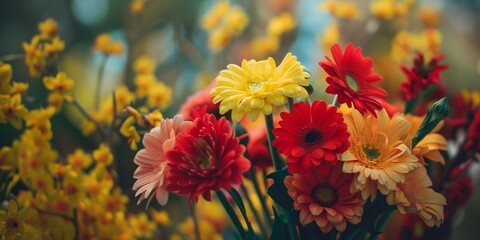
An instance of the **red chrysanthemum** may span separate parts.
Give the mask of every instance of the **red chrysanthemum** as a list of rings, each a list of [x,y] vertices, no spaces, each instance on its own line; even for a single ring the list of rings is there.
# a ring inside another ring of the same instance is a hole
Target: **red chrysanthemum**
[[[421,52],[417,52],[417,56],[414,60],[414,64],[409,70],[406,66],[402,66],[402,71],[406,74],[407,78],[407,82],[402,83],[401,86],[404,89],[407,100],[411,99],[416,97],[417,93],[425,90],[432,84],[437,84],[440,80],[440,76],[441,72],[447,69],[449,65],[440,65],[439,62],[443,59],[444,55],[438,55],[433,58],[425,65],[424,56]]]
[[[480,134],[479,136],[480,130],[480,107],[477,107],[474,118],[468,129],[467,136],[467,141],[464,148],[466,152],[467,151],[480,152]]]
[[[331,51],[333,58],[333,62],[330,58],[326,57],[327,61],[320,61],[319,65],[325,70],[328,75],[326,80],[329,85],[326,89],[326,93],[337,94],[339,103],[346,103],[349,107],[353,106],[362,113],[368,111],[375,115],[375,110],[380,110],[382,107],[380,102],[385,101],[386,91],[379,87],[370,85],[382,81],[382,77],[372,71],[373,61],[370,57],[363,57],[361,51],[361,47],[355,48],[351,43],[346,46],[344,53],[337,43],[331,47]]]
[[[277,138],[273,141],[273,145],[277,147],[278,151],[288,157],[288,170],[292,173],[301,172],[314,166],[318,166],[325,170],[330,165],[335,165],[337,161],[337,154],[342,153],[347,150],[349,146],[347,126],[344,122],[343,115],[333,106],[329,106],[324,102],[316,100],[311,105],[303,102],[294,104],[290,113],[286,112],[281,113],[282,120],[279,123],[280,127],[273,130]]]
[[[170,170],[167,177],[170,183],[166,190],[176,192],[180,195],[189,196],[188,204],[191,204],[192,200],[198,201],[198,197],[201,196],[209,202],[211,199],[211,191],[216,191],[222,189],[228,190],[235,184],[242,184],[242,174],[250,168],[250,161],[243,156],[245,149],[244,145],[239,145],[239,140],[235,136],[233,129],[228,121],[223,117],[217,120],[213,114],[205,114],[203,117],[195,119],[192,124],[180,134],[176,137],[176,146],[166,154]]]
[[[343,164],[339,162],[336,166],[330,167],[326,173],[314,167],[302,173],[295,173],[291,176],[285,178],[284,183],[288,191],[294,202],[293,206],[295,210],[300,211],[299,220],[301,224],[307,224],[313,221],[319,226],[321,231],[325,233],[330,232],[334,226],[340,232],[344,231],[348,222],[355,224],[360,223],[363,212],[364,201],[360,192],[350,193],[350,185],[355,175],[342,172]]]

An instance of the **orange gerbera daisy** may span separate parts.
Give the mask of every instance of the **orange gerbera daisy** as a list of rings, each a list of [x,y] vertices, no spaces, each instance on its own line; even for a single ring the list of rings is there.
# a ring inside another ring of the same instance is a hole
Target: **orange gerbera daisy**
[[[347,173],[355,173],[355,179],[352,183],[351,190],[361,190],[364,199],[368,198],[375,199],[378,190],[385,195],[396,188],[396,184],[405,182],[405,174],[419,166],[418,158],[411,151],[411,138],[408,137],[411,125],[400,113],[390,118],[385,109],[376,113],[377,117],[369,113],[363,115],[354,108],[350,114],[345,115],[345,121],[348,126],[350,134],[350,146],[348,150],[342,154],[339,160],[344,160],[343,171]]]
[[[398,184],[396,189],[387,196],[387,202],[391,205],[396,205],[402,214],[415,212],[429,227],[436,225],[437,227],[444,221],[444,207],[446,204],[446,200],[444,196],[434,191],[431,187],[432,183],[427,174],[425,167],[421,166],[406,174],[406,183]]]
[[[284,183],[288,190],[288,194],[294,199],[294,209],[300,211],[299,220],[301,224],[307,224],[313,221],[319,226],[322,232],[326,233],[331,231],[334,227],[341,232],[346,229],[347,221],[354,224],[358,224],[361,220],[364,201],[359,192],[351,193],[349,186],[353,179],[353,174],[347,174],[342,172],[342,162],[332,166],[328,165],[329,169],[326,174],[320,168],[316,167],[311,168],[300,174],[296,173],[285,178]]]
[[[447,140],[441,135],[437,132],[443,127],[443,123],[439,124],[428,134],[416,145],[412,152],[419,160],[425,166],[425,158],[429,159],[429,160],[438,162],[442,164],[446,164],[444,158],[440,152],[440,150],[447,150]],[[410,132],[410,136],[414,136],[420,127],[423,120],[423,118],[418,116],[406,115],[405,118],[409,121],[411,125]]]
[[[160,127],[153,128],[150,133],[146,133],[143,139],[143,143],[146,148],[141,150],[136,154],[134,161],[138,166],[138,167],[134,173],[134,178],[137,180],[133,186],[133,190],[136,191],[136,196],[140,195],[138,203],[145,199],[148,199],[147,207],[154,195],[161,205],[165,205],[168,200],[168,192],[165,187],[168,185],[166,176],[168,172],[167,160],[165,156],[166,152],[174,148],[176,135],[183,131],[188,126],[193,122],[188,121],[184,121],[182,115],[177,115],[172,119],[165,119],[161,121]]]

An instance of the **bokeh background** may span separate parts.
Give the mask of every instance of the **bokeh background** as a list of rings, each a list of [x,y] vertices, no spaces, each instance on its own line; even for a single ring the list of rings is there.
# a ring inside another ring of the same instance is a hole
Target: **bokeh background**
[[[148,55],[157,61],[155,76],[173,89],[173,104],[164,112],[163,116],[173,116],[188,96],[207,85],[215,77],[216,73],[230,63],[239,64],[242,59],[264,58],[261,53],[253,48],[251,40],[265,35],[265,28],[270,18],[286,11],[294,16],[298,24],[294,30],[282,36],[280,48],[272,56],[279,62],[288,51],[292,51],[313,75],[312,82],[318,86],[317,96],[325,97],[322,92],[322,73],[317,64],[326,54],[320,38],[334,18],[320,7],[323,1],[315,0],[258,0],[229,1],[241,6],[249,16],[249,24],[241,35],[234,38],[222,51],[211,51],[207,46],[208,35],[200,26],[201,18],[216,1],[208,0],[150,0],[140,14],[132,13],[131,0],[20,0],[12,1],[2,0],[0,4],[0,56],[22,53],[22,42],[28,41],[37,31],[37,24],[48,18],[54,18],[59,24],[60,37],[65,41],[66,49],[60,56],[59,68],[75,80],[75,94],[87,108],[93,107],[93,90],[102,56],[92,50],[95,37],[102,33],[108,33],[116,40],[120,40],[125,50],[123,55],[109,57],[107,62],[101,95],[106,97],[121,83],[133,87],[132,63],[138,56]],[[436,27],[442,32],[440,51],[446,56],[444,61],[450,68],[441,76],[449,95],[464,89],[480,89],[479,61],[480,51],[480,0],[417,0],[417,6],[435,9],[440,16]],[[372,16],[368,16],[369,1],[358,0],[357,5],[361,14],[356,21],[338,20],[341,27],[341,45],[350,42],[363,47],[364,54],[374,57],[376,70],[385,77],[384,87],[388,90],[392,102],[401,97],[400,82],[404,80],[399,68],[400,64],[392,60],[390,49],[392,40],[397,32],[399,23],[392,21],[376,21],[372,27]],[[82,137],[79,128],[81,117],[74,109],[66,106],[60,114],[52,118],[54,135],[53,144],[60,154],[66,154],[79,147],[90,151],[98,146],[90,137]],[[480,234],[478,219],[480,215],[480,191],[475,191],[474,196],[456,218],[452,239],[472,239]],[[121,158],[119,173],[121,186],[131,197],[131,211],[141,211],[142,207],[136,206],[131,189],[134,180],[132,176],[135,166],[132,160],[135,153],[128,149],[124,139],[119,138],[116,153]],[[31,81],[30,88],[38,99],[45,99],[46,94],[39,79],[30,79],[26,65],[21,60],[13,63],[14,73],[13,78],[17,81]],[[0,124],[0,146],[9,145],[18,131]],[[407,28],[412,31],[421,29],[416,12],[406,20]],[[471,169],[476,186],[480,186],[479,170]],[[374,27],[374,31],[369,33],[366,29]],[[47,103],[35,102],[40,106]],[[266,48],[268,44],[258,47]]]

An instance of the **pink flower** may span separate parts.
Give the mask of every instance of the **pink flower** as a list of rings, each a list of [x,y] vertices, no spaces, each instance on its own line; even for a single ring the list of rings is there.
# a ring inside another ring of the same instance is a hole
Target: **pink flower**
[[[175,147],[175,141],[176,135],[183,131],[187,126],[191,125],[192,122],[184,120],[182,115],[177,115],[172,119],[163,119],[160,126],[152,129],[149,133],[145,134],[143,141],[144,148],[137,153],[134,160],[138,167],[134,173],[134,178],[137,179],[132,189],[136,192],[135,196],[140,196],[137,204],[148,198],[147,207],[153,197],[154,196],[161,205],[165,205],[168,200],[168,192],[166,189],[168,182],[166,178],[168,171],[169,171],[167,161],[164,154]]]

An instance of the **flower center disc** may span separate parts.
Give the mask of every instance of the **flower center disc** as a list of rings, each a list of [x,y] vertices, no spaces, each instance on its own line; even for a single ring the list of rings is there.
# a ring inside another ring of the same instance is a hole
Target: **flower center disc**
[[[354,78],[349,75],[346,75],[346,79],[347,83],[352,90],[356,91],[360,90],[359,89],[357,82]]]
[[[300,136],[301,138],[301,143],[306,147],[312,147],[312,145],[315,145],[321,141],[323,137],[322,133],[318,130],[314,128],[308,128],[310,129],[305,129]]]
[[[363,151],[368,160],[373,161],[375,161],[380,155],[380,153],[378,149],[372,146],[364,146],[363,149]]]
[[[338,196],[337,190],[331,186],[327,184],[321,184],[314,187],[311,192],[311,196],[314,201],[320,205],[324,207],[330,207],[334,205],[337,202]]]

